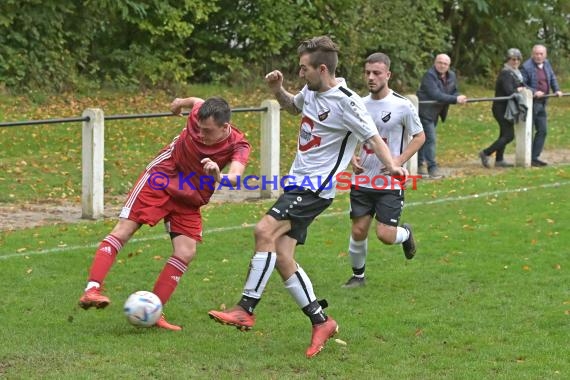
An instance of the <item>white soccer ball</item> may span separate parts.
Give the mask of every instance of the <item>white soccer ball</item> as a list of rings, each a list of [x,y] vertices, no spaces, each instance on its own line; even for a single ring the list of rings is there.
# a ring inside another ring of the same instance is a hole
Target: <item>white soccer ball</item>
[[[162,315],[162,304],[158,296],[151,292],[147,291],[137,291],[129,296],[124,305],[124,312],[127,318],[128,322],[135,326],[142,327],[149,327],[154,325]]]

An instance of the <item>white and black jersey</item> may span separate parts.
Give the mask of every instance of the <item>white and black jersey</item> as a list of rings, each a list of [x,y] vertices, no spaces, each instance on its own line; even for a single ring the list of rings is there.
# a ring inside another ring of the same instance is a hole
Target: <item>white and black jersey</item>
[[[390,90],[389,94],[382,99],[378,100],[372,99],[370,95],[366,96],[363,101],[374,122],[381,137],[387,145],[393,158],[400,156],[406,147],[411,137],[423,131],[423,128],[416,109],[409,99]],[[364,168],[364,172],[360,174],[371,179],[377,176],[383,176],[385,173],[385,166],[368,146],[364,143],[360,155],[360,165]],[[381,187],[384,180],[387,189],[400,189],[399,181],[392,182],[391,177],[387,175],[384,177],[379,177],[376,183],[376,187]],[[370,188],[374,187],[372,183],[363,184],[360,182],[359,186],[369,187]]]
[[[356,148],[358,141],[365,141],[378,133],[373,121],[368,113],[361,97],[346,87],[344,79],[338,78],[338,85],[324,92],[311,91],[305,86],[294,98],[294,105],[302,111],[302,116],[298,140],[298,151],[289,173],[288,183],[315,191],[321,198],[334,198],[336,188],[336,175],[347,167]]]

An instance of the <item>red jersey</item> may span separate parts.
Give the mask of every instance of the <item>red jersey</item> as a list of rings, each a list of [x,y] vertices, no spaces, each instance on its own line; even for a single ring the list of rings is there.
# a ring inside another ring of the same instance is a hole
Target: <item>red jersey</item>
[[[193,107],[188,117],[186,126],[180,134],[171,143],[161,150],[157,156],[145,169],[149,172],[162,172],[169,177],[168,187],[164,190],[175,200],[197,207],[207,204],[214,191],[216,186],[211,178],[203,170],[201,162],[204,158],[208,158],[217,163],[221,171],[234,160],[246,165],[252,148],[243,133],[231,124],[229,135],[224,139],[212,145],[204,145],[198,136],[199,132],[197,114],[203,102],[196,102]]]

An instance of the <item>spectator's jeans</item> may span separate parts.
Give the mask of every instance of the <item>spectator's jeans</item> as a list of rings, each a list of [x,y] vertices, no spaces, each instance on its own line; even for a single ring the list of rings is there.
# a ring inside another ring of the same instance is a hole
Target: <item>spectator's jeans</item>
[[[532,160],[537,160],[542,152],[545,142],[547,134],[547,121],[546,106],[545,102],[541,101],[535,101],[533,104],[533,123],[536,130],[532,145],[532,154],[531,156]]]
[[[422,124],[425,135],[425,141],[423,145],[418,152],[418,168],[425,163],[427,163],[428,172],[437,169],[437,164],[435,160],[436,152],[436,131],[437,123],[431,120],[420,117],[421,124]]]

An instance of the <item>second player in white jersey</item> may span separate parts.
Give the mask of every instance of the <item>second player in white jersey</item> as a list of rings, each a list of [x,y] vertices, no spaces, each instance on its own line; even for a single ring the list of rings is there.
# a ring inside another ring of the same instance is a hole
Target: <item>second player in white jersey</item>
[[[371,154],[368,146],[364,143],[360,155],[353,158],[352,163],[354,174],[350,194],[350,214],[352,225],[348,250],[353,274],[342,287],[349,288],[365,285],[365,275],[366,257],[368,253],[368,235],[373,218],[376,218],[376,235],[381,242],[388,245],[401,244],[406,259],[412,259],[417,253],[411,225],[407,223],[399,225],[404,204],[404,190],[401,185],[403,177],[391,177],[382,163]],[[377,128],[380,136],[385,142],[396,165],[404,165],[419,149],[425,141],[425,135],[417,111],[410,101],[389,89],[388,82],[391,75],[389,57],[385,54],[378,52],[370,55],[365,61],[364,72],[370,94],[363,100]]]
[[[413,136],[421,133],[423,129],[417,112],[410,100],[390,89],[388,95],[381,99],[373,99],[370,94],[363,99],[364,103],[376,126],[380,135],[388,146],[391,154],[394,158],[399,157],[408,145]],[[360,175],[370,179],[370,182],[358,181],[359,186],[371,188],[400,189],[400,180],[395,180],[385,172],[385,167],[370,148],[365,143],[362,147],[360,155],[360,165],[364,170]],[[353,178],[353,184],[355,184],[355,178]]]

